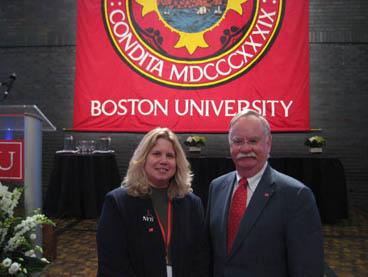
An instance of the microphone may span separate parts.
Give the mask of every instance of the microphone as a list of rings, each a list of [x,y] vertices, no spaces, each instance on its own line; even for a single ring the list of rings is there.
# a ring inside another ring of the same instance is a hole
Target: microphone
[[[7,85],[7,88],[4,93],[4,97],[2,98],[6,99],[11,89],[13,84],[16,79],[16,74],[14,73],[12,74],[11,74],[9,78],[10,78],[10,81],[9,82],[4,84],[5,85]]]

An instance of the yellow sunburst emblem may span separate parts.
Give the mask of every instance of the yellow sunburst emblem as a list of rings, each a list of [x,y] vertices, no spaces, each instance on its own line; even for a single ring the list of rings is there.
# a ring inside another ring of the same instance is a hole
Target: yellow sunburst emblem
[[[243,14],[242,4],[247,2],[249,0],[228,0],[227,3],[226,9],[218,23],[203,31],[194,33],[190,33],[182,32],[174,28],[168,24],[162,17],[158,9],[157,2],[156,0],[135,0],[138,4],[142,6],[142,17],[151,12],[156,12],[159,18],[164,24],[167,27],[173,32],[177,33],[179,36],[179,41],[175,44],[174,48],[180,48],[185,47],[191,56],[195,52],[198,47],[203,48],[208,48],[209,46],[205,40],[204,35],[206,32],[211,30],[217,26],[225,17],[227,12],[231,9],[241,15]]]

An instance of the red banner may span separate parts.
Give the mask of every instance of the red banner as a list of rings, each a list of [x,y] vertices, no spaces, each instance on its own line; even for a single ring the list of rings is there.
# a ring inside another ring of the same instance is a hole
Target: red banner
[[[309,114],[309,70],[308,17],[309,1],[263,0],[128,0],[124,1],[106,0],[78,0],[76,73],[75,80],[74,115],[73,129],[81,131],[145,132],[157,126],[168,127],[176,132],[199,132],[226,133],[230,120],[240,109],[249,108],[257,110],[269,120],[272,131],[310,131]]]
[[[0,140],[0,180],[4,180],[23,181],[24,179],[24,153],[23,140]]]

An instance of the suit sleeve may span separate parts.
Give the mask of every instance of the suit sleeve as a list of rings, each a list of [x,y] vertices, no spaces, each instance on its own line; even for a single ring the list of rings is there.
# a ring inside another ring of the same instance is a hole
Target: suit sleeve
[[[126,228],[122,214],[119,210],[123,206],[118,206],[116,199],[114,198],[112,194],[108,194],[105,199],[101,215],[99,221],[97,235],[98,267],[98,276],[107,276],[136,277],[136,275],[133,270],[128,252]]]
[[[289,273],[289,277],[320,277],[324,276],[324,265],[323,242],[323,238],[321,222],[314,196],[310,189],[306,187],[302,187],[294,194],[289,196],[288,203],[292,203],[288,207],[288,218],[286,240],[288,261]]]

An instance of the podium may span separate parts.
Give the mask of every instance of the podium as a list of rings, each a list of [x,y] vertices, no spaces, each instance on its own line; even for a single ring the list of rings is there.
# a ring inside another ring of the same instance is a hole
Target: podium
[[[24,183],[25,187],[24,194],[24,203],[26,216],[28,215],[36,209],[42,209],[42,131],[55,131],[56,127],[52,124],[36,105],[0,105],[0,139],[5,140],[20,139],[24,141]]]

